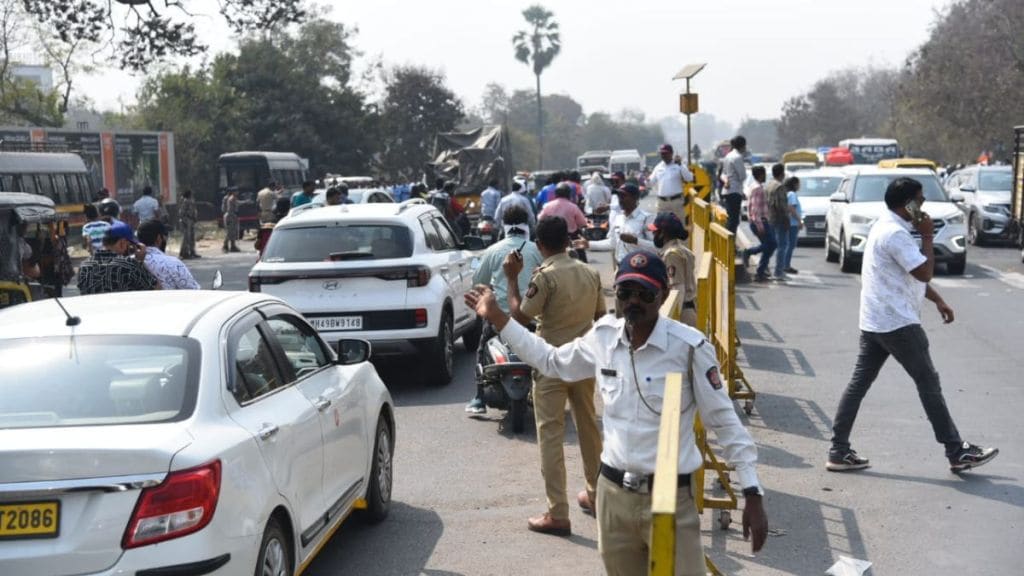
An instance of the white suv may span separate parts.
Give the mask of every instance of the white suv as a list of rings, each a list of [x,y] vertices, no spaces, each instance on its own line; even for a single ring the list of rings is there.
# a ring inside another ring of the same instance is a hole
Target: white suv
[[[304,211],[281,220],[276,226],[261,258],[249,274],[249,291],[268,293],[281,298],[303,314],[324,339],[331,342],[344,338],[368,339],[373,345],[373,358],[419,355],[426,364],[425,369],[440,384],[447,384],[453,376],[454,340],[461,336],[467,350],[475,350],[481,334],[481,324],[474,311],[465,305],[463,296],[472,286],[472,253],[465,249],[438,210],[426,204],[355,204],[323,207]]]
[[[867,167],[848,170],[837,191],[832,196],[826,220],[826,259],[831,262],[839,262],[844,272],[855,272],[859,269],[870,228],[886,208],[884,197],[888,184],[900,176],[917,180],[922,184],[925,198],[923,209],[932,219],[935,227],[934,250],[936,262],[945,263],[948,273],[958,275],[964,274],[967,259],[966,236],[966,219],[961,209],[947,197],[934,172],[926,169],[894,169]]]

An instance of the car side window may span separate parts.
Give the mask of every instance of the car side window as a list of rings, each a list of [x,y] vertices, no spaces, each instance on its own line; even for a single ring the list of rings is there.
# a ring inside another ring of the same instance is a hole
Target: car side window
[[[442,243],[442,247],[441,250],[453,250],[458,247],[458,243],[454,235],[443,218],[435,217],[432,220],[437,229],[439,237]]]
[[[242,334],[234,345],[231,356],[234,362],[234,381],[230,389],[236,400],[241,404],[254,400],[283,386],[284,382],[278,373],[270,346],[255,324]]]
[[[313,330],[297,319],[284,315],[279,315],[266,320],[271,333],[281,347],[296,379],[300,379],[319,370],[330,363],[330,358],[322,343]]]
[[[427,246],[431,249],[437,251],[443,250],[443,243],[434,225],[429,216],[419,219],[424,232]]]

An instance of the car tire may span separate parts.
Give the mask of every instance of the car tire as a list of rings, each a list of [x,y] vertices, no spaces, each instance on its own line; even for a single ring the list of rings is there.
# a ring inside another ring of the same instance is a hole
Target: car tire
[[[483,327],[482,318],[476,317],[472,325],[467,331],[463,333],[462,338],[463,345],[466,351],[471,352],[477,352],[482,334]]]
[[[971,245],[978,246],[983,246],[985,243],[978,219],[977,213],[972,213],[968,218],[968,241]]]
[[[366,523],[375,524],[384,520],[388,515],[390,508],[393,483],[393,449],[394,445],[391,433],[383,414],[378,419],[371,468],[366,496],[367,506],[360,516]]]
[[[428,351],[427,362],[430,368],[430,376],[435,384],[441,386],[449,384],[454,376],[454,337],[451,313],[446,310],[442,316],[438,331],[438,335]]]
[[[831,242],[828,235],[828,231],[826,229],[825,244],[825,257],[826,261],[831,263],[835,263],[839,261],[839,254],[832,249]]]
[[[839,255],[838,259],[840,264],[841,271],[845,273],[853,273],[857,272],[857,265],[851,260],[844,236],[842,233],[839,240]]]
[[[509,416],[513,433],[518,434],[522,433],[525,428],[525,416],[527,408],[527,401],[525,398],[520,400],[511,400]]]
[[[277,520],[272,517],[267,523],[257,558],[257,564],[254,572],[255,576],[290,576],[294,575],[293,564],[293,556],[291,552],[291,542]]]
[[[966,255],[962,257],[962,258],[948,262],[946,266],[946,270],[949,275],[954,275],[959,276],[964,274],[966,267]]]

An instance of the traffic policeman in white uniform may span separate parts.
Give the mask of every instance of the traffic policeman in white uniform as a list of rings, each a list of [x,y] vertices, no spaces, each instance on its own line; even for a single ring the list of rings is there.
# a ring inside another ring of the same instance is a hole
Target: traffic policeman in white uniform
[[[541,373],[569,382],[596,376],[604,404],[604,437],[597,500],[600,551],[608,574],[630,576],[647,573],[650,542],[651,494],[654,478],[662,401],[666,373],[684,374],[678,477],[669,480],[688,488],[692,474],[703,464],[693,433],[694,417],[699,410],[704,423],[715,431],[727,460],[734,467],[746,500],[743,515],[744,536],[751,536],[755,553],[764,545],[768,523],[762,504],[762,492],[755,469],[756,446],[739,419],[722,381],[713,346],[696,330],[660,315],[659,309],[667,296],[666,264],[655,254],[640,250],[624,256],[616,273],[616,303],[622,317],[604,316],[589,332],[559,347],[551,346],[516,322],[510,322],[487,287],[479,286],[466,294],[466,302],[495,326],[514,351]],[[705,575],[699,520],[690,488],[678,492],[676,527],[676,575]]]

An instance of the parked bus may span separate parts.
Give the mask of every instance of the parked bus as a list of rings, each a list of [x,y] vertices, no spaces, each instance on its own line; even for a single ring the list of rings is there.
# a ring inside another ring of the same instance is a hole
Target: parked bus
[[[256,196],[259,190],[263,189],[272,180],[280,184],[289,195],[301,189],[302,182],[307,179],[307,162],[294,153],[285,152],[245,151],[222,154],[218,159],[218,191],[216,199],[216,206],[219,210],[225,191],[230,187],[237,187],[239,204],[239,229],[243,234],[246,229],[258,230],[259,224]]]
[[[638,150],[633,149],[631,150],[616,150],[611,153],[610,160],[610,171],[615,172],[620,171],[628,175],[631,173],[639,173],[643,168],[645,164],[643,156],[641,156]]]
[[[54,203],[58,212],[68,214],[72,226],[80,226],[84,221],[83,204],[91,202],[94,191],[91,176],[83,160],[78,154],[62,152],[12,152],[0,151],[0,192],[22,192],[44,196],[51,199]]]
[[[848,149],[852,156],[854,165],[876,165],[882,160],[899,158],[902,154],[897,140],[881,138],[858,138],[839,141],[839,147]]]
[[[577,171],[583,174],[589,174],[596,170],[598,170],[606,173],[611,171],[610,166],[612,154],[611,150],[597,150],[595,151],[588,151],[577,158]]]

